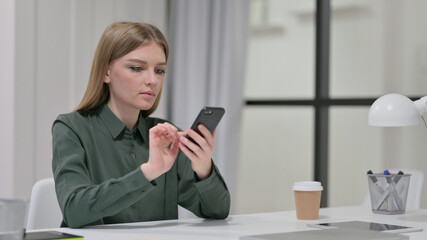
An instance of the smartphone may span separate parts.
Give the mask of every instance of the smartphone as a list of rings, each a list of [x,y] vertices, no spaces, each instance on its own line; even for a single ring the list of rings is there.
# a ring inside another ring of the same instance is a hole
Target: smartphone
[[[191,129],[198,133],[199,135],[203,136],[197,127],[200,124],[204,125],[211,133],[213,133],[219,123],[221,119],[225,113],[225,109],[220,107],[204,107],[199,113],[192,125]],[[186,137],[192,141],[192,142],[197,144],[192,138],[187,135]]]

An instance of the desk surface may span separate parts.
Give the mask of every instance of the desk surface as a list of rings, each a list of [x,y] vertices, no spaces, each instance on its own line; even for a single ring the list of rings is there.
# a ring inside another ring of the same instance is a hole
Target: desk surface
[[[314,230],[305,226],[310,223],[334,222],[352,220],[367,221],[403,225],[425,229],[421,232],[416,232],[403,234],[410,236],[411,240],[423,240],[427,239],[427,209],[413,210],[407,210],[405,214],[393,215],[384,215],[372,213],[369,207],[363,206],[351,206],[349,207],[327,208],[320,209],[320,219],[313,221],[306,221],[296,220],[296,216],[295,211],[287,211],[255,214],[239,215],[233,215],[224,220],[185,219],[136,223],[93,226],[80,229],[59,228],[54,230],[81,235],[83,235],[85,240],[114,240],[146,240],[150,239],[167,240],[178,239],[176,240],[225,239],[233,239],[238,240],[240,236],[259,234],[310,230]]]

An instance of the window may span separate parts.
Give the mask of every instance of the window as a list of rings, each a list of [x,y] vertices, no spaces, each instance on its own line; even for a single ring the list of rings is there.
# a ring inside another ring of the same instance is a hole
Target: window
[[[426,156],[427,130],[423,124],[418,126],[399,128],[383,128],[371,127],[367,125],[367,118],[370,105],[368,101],[373,101],[380,96],[389,93],[396,92],[416,99],[427,94],[427,34],[419,24],[427,21],[427,17],[422,10],[427,8],[427,2],[418,0],[402,1],[389,1],[385,0],[369,1],[332,0],[331,7],[330,96],[334,99],[353,99],[357,103],[361,103],[365,100],[368,104],[341,106],[334,106],[330,107],[328,177],[329,186],[328,197],[328,205],[337,206],[361,204],[368,191],[367,186],[366,171],[370,169],[375,172],[380,172],[386,169],[421,169],[427,172]],[[352,194],[344,194],[348,189],[352,189]]]
[[[371,169],[375,172],[393,168],[403,169],[414,168],[427,170],[427,131],[423,125],[404,128],[377,128],[366,125],[369,107],[377,97],[387,93],[396,92],[415,98],[427,95],[427,34],[418,26],[427,20],[421,9],[427,8],[427,2],[419,0],[403,1],[334,0],[330,1],[298,0],[251,0],[251,33],[249,41],[245,92],[246,104],[243,116],[240,166],[235,200],[236,212],[243,213],[294,209],[292,186],[294,181],[320,179],[325,186],[322,206],[335,206],[361,204],[368,191],[366,171]],[[316,41],[316,33],[319,29],[323,38]]]
[[[294,205],[292,189],[293,182],[312,179],[314,172],[313,154],[314,150],[314,110],[313,105],[304,103],[313,102],[314,94],[314,75],[315,37],[313,15],[315,6],[312,0],[295,1],[291,0],[253,0],[251,8],[251,32],[248,45],[247,76],[244,93],[247,103],[243,113],[241,153],[240,157],[236,199],[236,212],[243,213],[292,209]]]

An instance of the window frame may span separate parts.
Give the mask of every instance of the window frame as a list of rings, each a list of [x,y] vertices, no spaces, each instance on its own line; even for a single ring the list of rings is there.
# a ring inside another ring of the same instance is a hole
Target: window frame
[[[371,106],[379,96],[371,98],[331,98],[329,93],[330,75],[330,34],[331,4],[330,0],[316,0],[315,33],[315,94],[314,99],[245,99],[245,106],[309,106],[313,107],[315,112],[314,127],[315,134],[314,135],[314,173],[313,180],[322,182],[323,188],[321,202],[321,207],[328,207],[328,188],[329,156],[329,126],[330,122],[329,115],[329,108],[335,106],[346,106],[350,107],[365,106]],[[410,96],[409,98],[414,101],[422,97],[420,96]]]

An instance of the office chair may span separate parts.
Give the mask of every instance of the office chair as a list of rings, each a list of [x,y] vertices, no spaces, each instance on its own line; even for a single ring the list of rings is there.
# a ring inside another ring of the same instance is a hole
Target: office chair
[[[62,220],[62,215],[57,199],[55,189],[55,184],[53,178],[48,178],[37,181],[32,188],[27,226],[27,230],[35,229],[52,228],[59,228]]]
[[[411,174],[410,179],[407,199],[406,208],[407,209],[418,209],[420,208],[420,204],[422,192],[423,182],[424,176],[423,172],[418,170],[413,170],[403,169],[400,171],[402,171],[406,174]],[[363,204],[363,205],[367,206],[371,206],[370,194],[368,193],[365,197]],[[392,173],[396,173],[400,170],[394,169],[388,170]]]

